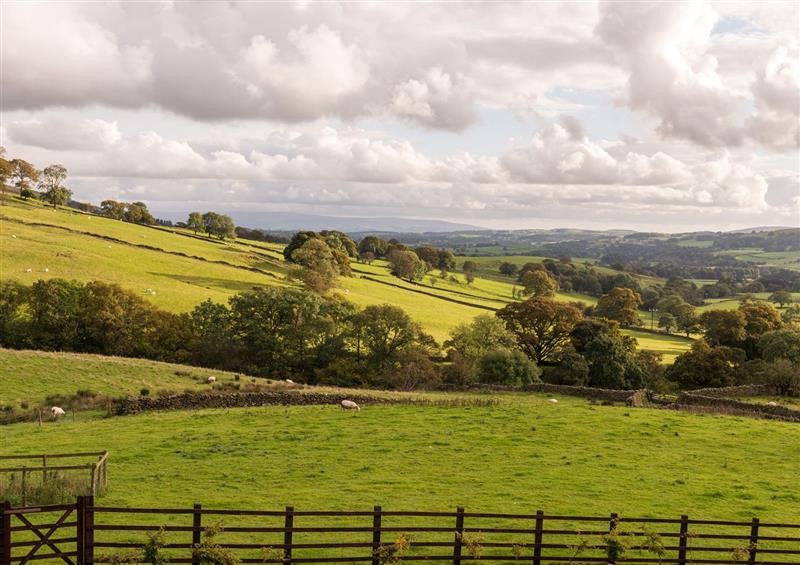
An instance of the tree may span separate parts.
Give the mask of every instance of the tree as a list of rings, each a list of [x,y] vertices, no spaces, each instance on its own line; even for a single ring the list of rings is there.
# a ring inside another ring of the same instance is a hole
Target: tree
[[[9,280],[2,280],[0,284],[0,345],[7,347],[23,347],[28,330],[23,313],[24,306],[28,301],[29,289],[20,283]]]
[[[203,217],[200,212],[191,212],[188,217],[187,224],[187,228],[193,230],[194,234],[204,230],[204,226]]]
[[[476,262],[470,260],[466,260],[462,266],[462,270],[465,274],[478,272],[479,266]]]
[[[779,359],[784,359],[800,365],[800,331],[788,328],[765,332],[758,340],[758,349],[763,359],[769,362],[775,361]]]
[[[100,206],[102,215],[109,218],[119,220],[123,220],[125,215],[125,204],[114,200],[103,200]]]
[[[474,281],[475,280],[475,276],[473,271],[468,271],[466,272],[465,273],[465,280],[467,285],[471,285]]]
[[[140,202],[135,202],[133,203],[127,204],[124,216],[124,220],[133,223],[148,225],[152,225],[156,223],[154,218],[144,203]]]
[[[513,334],[519,346],[526,354],[538,364],[556,359],[560,350],[569,343],[570,334],[576,323],[582,319],[582,312],[573,305],[557,302],[544,298],[533,297],[523,302],[516,302],[509,304],[497,312],[497,316],[505,323],[507,330]]]
[[[61,165],[50,165],[43,170],[40,179],[39,188],[43,192],[42,199],[57,208],[57,206],[66,204],[72,196],[72,191],[62,185],[67,177],[67,169]]]
[[[671,333],[671,330],[676,327],[676,318],[671,314],[666,312],[659,315],[658,326],[664,329],[667,333]]]
[[[0,146],[0,189],[2,190],[2,194],[0,197],[0,204],[5,204],[6,185],[12,174],[13,168],[10,161],[5,158],[6,151],[5,147]]]
[[[744,314],[739,310],[732,311],[720,310],[711,310],[701,314],[700,321],[703,327],[706,341],[712,346],[720,346],[737,347],[741,346],[747,335],[745,327],[746,323]]]
[[[623,288],[615,287],[606,294],[601,297],[594,312],[595,316],[606,318],[617,322],[624,327],[642,324],[638,314],[637,308],[642,304],[641,296],[636,292],[628,288]]]
[[[783,290],[774,292],[770,295],[768,299],[770,302],[777,303],[779,306],[781,308],[792,303],[793,302],[793,298],[792,294],[787,291]]]
[[[774,306],[766,302],[758,301],[746,300],[739,306],[739,310],[743,315],[745,322],[745,329],[748,338],[756,338],[770,331],[782,328],[782,321],[779,313]]]
[[[426,263],[420,259],[415,252],[406,250],[394,251],[387,256],[392,274],[402,279],[410,281],[416,280],[422,278],[426,272]]]
[[[368,265],[373,263],[376,257],[374,253],[371,251],[365,251],[360,253],[359,257],[362,262],[368,264]]]
[[[517,265],[513,263],[507,262],[503,262],[499,267],[499,271],[502,275],[507,276],[513,276],[517,273],[518,269]]]
[[[635,368],[636,340],[621,333],[617,322],[606,319],[590,319],[578,322],[570,333],[570,340],[574,349],[583,356],[589,366],[588,383],[592,387],[617,389],[632,389],[641,386],[641,375]]]
[[[545,372],[542,379],[549,383],[579,386],[583,386],[587,384],[589,379],[589,366],[585,358],[570,345],[568,345],[561,350],[558,356],[557,364]]]
[[[427,269],[430,270],[438,267],[439,261],[439,250],[430,246],[421,246],[414,249],[414,251],[420,259],[427,264]]]
[[[385,383],[397,390],[412,390],[432,388],[441,383],[441,375],[437,367],[423,349],[418,347],[412,347],[401,352],[392,364],[384,378]]]
[[[444,343],[444,347],[448,349],[448,353],[451,357],[455,353],[471,361],[475,361],[490,350],[505,349],[512,349],[516,346],[515,337],[507,330],[503,321],[497,317],[489,314],[481,314],[473,319],[469,324],[463,323],[455,327],[450,333],[450,338]]]
[[[800,396],[800,364],[791,362],[785,359],[780,359],[768,365],[766,373],[767,375],[766,383],[774,388],[776,394],[783,396]]]
[[[789,325],[796,325],[800,324],[800,304],[792,304],[787,306],[781,315],[781,318],[784,324]]]
[[[668,379],[676,383],[683,389],[689,389],[730,386],[736,384],[737,371],[745,361],[744,351],[734,348],[724,346],[712,347],[704,340],[697,340],[689,351],[678,356],[673,364],[667,370],[666,375]]]
[[[209,211],[202,216],[203,226],[203,230],[207,233],[208,237],[215,236],[222,240],[228,237],[235,237],[235,224],[230,216],[224,215]]]
[[[671,314],[676,317],[678,316],[679,309],[686,304],[682,297],[678,295],[667,295],[657,301],[656,308],[659,312]]]
[[[32,189],[28,188],[23,188],[20,192],[20,196],[22,199],[27,201],[28,199],[37,197],[36,196],[36,194]]]
[[[299,231],[294,234],[290,241],[284,249],[283,252],[285,260],[291,262],[292,260],[292,256],[295,250],[300,248],[308,239],[322,239],[319,233],[311,231]]]
[[[308,239],[299,249],[295,250],[292,256],[292,261],[300,266],[295,274],[310,290],[322,295],[335,285],[338,269],[333,253],[326,243],[319,239]]]
[[[371,305],[355,315],[352,322],[356,353],[359,359],[365,359],[370,367],[376,370],[380,370],[393,360],[395,356],[413,346],[423,346],[431,344],[432,338],[423,332],[421,326],[412,320],[405,311],[398,307],[390,305]]]
[[[552,276],[545,271],[541,270],[528,271],[522,276],[521,281],[523,285],[523,294],[531,296],[545,298],[549,298],[555,295],[558,288],[558,283]]]
[[[328,245],[333,251],[339,251],[343,253],[346,258],[354,258],[358,257],[358,247],[354,240],[348,235],[340,231],[330,230],[323,230],[319,235]]]
[[[360,254],[368,253],[372,253],[374,257],[382,257],[386,254],[388,243],[382,238],[375,236],[366,236],[358,243],[358,250]]]
[[[31,193],[32,183],[38,182],[40,175],[33,165],[22,159],[14,159],[10,161],[11,171],[11,178],[14,179],[14,185],[18,190],[22,196],[23,191],[27,194]],[[31,196],[27,196],[26,199]]]
[[[491,384],[518,386],[540,382],[541,369],[523,353],[519,350],[495,349],[485,353],[478,361],[478,369],[477,374],[479,382]]]
[[[693,333],[699,333],[702,329],[702,325],[700,320],[696,313],[696,309],[693,305],[684,303],[680,305],[676,308],[674,313],[676,324],[676,329],[684,333],[688,337]]]
[[[61,350],[72,351],[76,349],[80,320],[80,313],[83,291],[83,285],[77,282],[60,279],[38,280],[31,287],[28,297],[27,308],[30,314],[31,328],[29,335],[31,348],[47,350]]]

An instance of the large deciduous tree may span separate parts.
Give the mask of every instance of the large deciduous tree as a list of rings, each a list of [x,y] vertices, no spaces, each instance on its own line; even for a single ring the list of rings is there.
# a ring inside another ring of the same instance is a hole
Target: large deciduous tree
[[[390,266],[392,274],[402,279],[410,281],[421,279],[427,271],[427,266],[425,262],[421,260],[415,252],[408,250],[398,250],[390,252],[387,256]]]
[[[518,302],[510,304],[498,311],[497,315],[505,324],[507,329],[514,335],[519,346],[528,356],[539,364],[555,360],[560,350],[569,343],[570,333],[574,327],[582,318],[582,312],[573,305],[554,301],[549,299],[534,297],[522,302]]]
[[[57,206],[66,204],[72,196],[72,191],[65,187],[64,183],[67,177],[67,171],[65,167],[56,163],[45,168],[40,176],[39,187],[42,194],[42,199],[57,208]]]
[[[535,297],[548,298],[554,296],[558,288],[558,283],[547,271],[541,270],[533,270],[525,273],[521,279],[524,294]]]
[[[618,322],[622,327],[627,327],[641,324],[637,309],[643,303],[640,294],[629,288],[625,288],[615,287],[606,294],[601,297],[594,311],[594,315]]]

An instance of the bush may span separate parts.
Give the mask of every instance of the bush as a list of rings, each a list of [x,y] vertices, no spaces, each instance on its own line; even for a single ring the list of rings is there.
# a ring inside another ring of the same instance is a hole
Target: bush
[[[140,391],[140,395],[143,396],[147,396],[150,394],[150,390],[147,388],[142,388]]]
[[[584,357],[577,352],[573,347],[570,346],[565,348],[561,351],[557,365],[546,369],[542,378],[546,382],[554,384],[581,386],[586,385],[589,379],[589,366]]]
[[[402,353],[386,377],[386,384],[398,390],[413,390],[434,388],[441,384],[442,378],[436,366],[422,350],[412,349]]]
[[[497,349],[484,354],[478,361],[478,380],[483,383],[518,386],[536,382],[540,382],[541,371],[538,366],[519,350]]]

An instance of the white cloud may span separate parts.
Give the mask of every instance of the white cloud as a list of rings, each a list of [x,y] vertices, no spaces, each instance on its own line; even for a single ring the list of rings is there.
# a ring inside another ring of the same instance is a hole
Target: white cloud
[[[451,76],[438,67],[430,68],[422,80],[412,79],[397,86],[394,92],[391,108],[393,112],[402,117],[414,120],[428,127],[436,127],[458,131],[470,125],[475,119],[474,102],[469,81],[462,75]]]

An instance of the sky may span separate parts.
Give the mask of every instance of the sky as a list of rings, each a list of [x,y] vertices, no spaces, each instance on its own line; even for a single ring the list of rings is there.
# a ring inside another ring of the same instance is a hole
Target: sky
[[[12,157],[26,158],[39,168],[57,162],[67,167],[74,198],[98,203],[106,198],[145,202],[156,212],[199,210],[291,211],[334,216],[386,216],[441,219],[500,229],[561,227],[658,231],[728,230],[757,226],[800,226],[800,3],[796,2],[423,2],[16,2],[0,2],[0,143]]]

